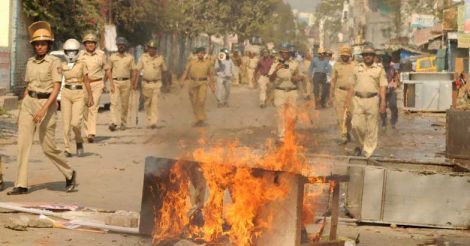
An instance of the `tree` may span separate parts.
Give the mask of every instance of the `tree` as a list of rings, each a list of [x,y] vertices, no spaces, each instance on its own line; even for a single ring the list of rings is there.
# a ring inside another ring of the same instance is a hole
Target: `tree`
[[[73,0],[69,1],[61,0],[30,0],[26,1],[22,1],[24,14],[33,21],[47,21],[50,23],[55,36],[56,43],[64,42],[66,39],[73,38],[80,40],[83,34],[84,30],[92,29],[96,29],[97,26],[101,27],[104,22],[104,20],[99,12],[98,2],[91,0]]]

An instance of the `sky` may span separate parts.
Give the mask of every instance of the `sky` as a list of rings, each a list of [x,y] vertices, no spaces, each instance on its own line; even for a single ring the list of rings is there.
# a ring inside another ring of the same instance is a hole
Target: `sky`
[[[303,12],[313,12],[315,8],[315,6],[322,0],[284,0],[289,3],[293,9],[297,9]]]

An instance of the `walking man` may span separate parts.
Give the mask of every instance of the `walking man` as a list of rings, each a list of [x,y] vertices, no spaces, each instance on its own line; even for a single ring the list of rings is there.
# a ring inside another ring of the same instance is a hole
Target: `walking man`
[[[352,131],[355,138],[360,145],[354,149],[354,154],[358,156],[362,155],[368,158],[372,156],[377,146],[378,134],[378,126],[379,108],[381,113],[385,112],[386,103],[385,98],[387,83],[384,69],[380,66],[373,62],[376,54],[374,48],[366,47],[362,52],[363,61],[354,68],[353,77],[353,85],[349,90],[348,97],[345,101],[348,102],[352,97],[352,107],[353,111],[352,120]],[[348,103],[344,105],[347,111],[350,107]]]
[[[65,189],[67,193],[74,190],[76,182],[76,173],[66,162],[61,156],[61,152],[56,146],[55,140],[56,120],[56,111],[57,109],[56,98],[60,90],[62,75],[60,60],[48,54],[51,48],[54,39],[52,31],[49,23],[42,21],[32,23],[29,27],[30,42],[34,49],[35,56],[28,59],[25,76],[26,87],[18,118],[18,153],[17,158],[18,168],[17,179],[14,188],[6,194],[9,195],[18,195],[28,193],[28,172],[29,156],[36,130],[39,134],[39,142],[42,147],[44,153],[65,177]]]
[[[234,65],[233,72],[233,77],[232,82],[234,86],[239,86],[240,84],[241,76],[240,72],[241,70],[242,60],[237,50],[233,50],[231,59]]]
[[[332,70],[332,74],[330,96],[330,101],[334,101],[335,108],[337,121],[340,132],[340,143],[345,144],[350,141],[351,137],[350,135],[351,127],[351,112],[346,110],[345,105],[351,105],[351,102],[346,102],[348,92],[352,87],[354,82],[353,79],[353,74],[355,65],[351,60],[352,53],[352,49],[348,46],[344,46],[340,48],[340,59],[334,66]]]
[[[258,78],[259,92],[259,104],[260,108],[265,108],[269,100],[267,96],[271,94],[272,87],[269,78],[269,72],[274,61],[274,60],[270,55],[268,50],[264,48],[261,52],[261,59],[259,60],[254,73],[255,73],[255,78]]]
[[[159,102],[162,84],[162,73],[168,69],[164,57],[157,53],[158,42],[154,40],[152,40],[147,43],[147,52],[142,55],[137,65],[137,69],[134,77],[137,77],[140,72],[143,71],[142,89],[142,94],[144,98],[144,106],[147,120],[145,125],[149,128],[153,129],[157,128],[157,124],[159,117],[158,101]],[[133,80],[133,89],[135,90],[137,86],[136,80]]]
[[[317,107],[320,106],[324,109],[326,107],[327,99],[329,93],[328,89],[327,80],[327,74],[331,71],[331,67],[324,48],[319,48],[318,55],[313,58],[309,68],[310,74],[313,74],[314,91],[315,103]]]
[[[215,63],[215,71],[217,75],[216,91],[216,95],[218,103],[218,108],[224,107],[228,107],[228,99],[230,95],[232,79],[234,72],[234,65],[230,57],[230,53],[228,49],[224,48],[220,51],[218,59]]]
[[[207,87],[210,86],[211,90],[215,92],[215,88],[213,74],[213,65],[210,60],[204,59],[205,53],[205,48],[201,47],[197,49],[197,60],[194,60],[188,63],[184,72],[180,79],[181,87],[183,87],[186,80],[189,80],[189,95],[193,110],[195,119],[194,127],[202,127],[206,125],[205,121],[206,121],[205,103],[207,95]]]
[[[127,127],[127,118],[129,106],[130,93],[131,87],[135,87],[136,83],[134,74],[135,64],[134,57],[127,52],[128,42],[124,37],[118,37],[116,40],[116,44],[118,48],[118,52],[111,55],[109,59],[111,72],[110,88],[111,96],[111,118],[112,122],[109,126],[109,131],[115,131],[119,125],[122,131]]]
[[[64,51],[67,61],[62,64],[61,68],[63,72],[64,86],[61,95],[61,109],[63,121],[64,139],[64,154],[67,158],[72,156],[71,148],[70,133],[72,129],[75,136],[76,148],[76,153],[78,157],[83,156],[84,152],[83,143],[83,139],[81,135],[82,119],[85,106],[90,107],[94,105],[91,89],[87,75],[87,70],[85,64],[77,60],[80,47],[80,42],[74,39],[68,39],[63,46]],[[84,101],[86,97],[88,101]]]
[[[252,51],[249,51],[248,54],[247,64],[246,66],[247,78],[249,86],[249,88],[255,88],[256,84],[255,71],[256,68],[259,60],[256,56],[256,53]]]
[[[277,109],[278,117],[278,143],[283,143],[286,135],[285,133],[286,127],[292,128],[296,117],[295,114],[295,109],[298,92],[298,88],[297,84],[301,77],[298,70],[298,63],[291,58],[289,52],[290,44],[285,43],[280,46],[280,59],[273,63],[268,74],[270,77],[270,81],[274,83],[274,103]]]
[[[396,124],[398,120],[397,96],[396,90],[399,85],[399,75],[397,71],[391,63],[391,57],[388,55],[384,55],[382,60],[383,68],[384,68],[388,84],[386,92],[386,104],[390,110],[391,116],[390,122],[392,129],[396,129]],[[384,130],[387,125],[387,113],[385,109],[385,112],[381,113],[382,127]]]
[[[87,137],[88,143],[93,143],[95,140],[97,119],[100,99],[102,94],[106,87],[105,82],[106,84],[107,79],[111,77],[109,66],[106,54],[101,50],[97,49],[97,39],[96,35],[92,33],[87,33],[84,37],[82,42],[85,47],[85,51],[79,56],[79,61],[85,64],[88,74],[94,104],[90,107],[85,107],[84,118],[84,127]]]

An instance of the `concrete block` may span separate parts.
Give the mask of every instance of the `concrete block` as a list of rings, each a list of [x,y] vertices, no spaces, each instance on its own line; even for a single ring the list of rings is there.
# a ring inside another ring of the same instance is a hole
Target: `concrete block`
[[[136,228],[139,226],[139,214],[134,212],[121,211],[117,211],[117,212],[110,215],[105,219],[105,223],[108,225]]]
[[[3,87],[0,87],[0,96],[4,96],[7,95],[8,91],[7,88]]]
[[[0,107],[6,110],[13,110],[18,108],[18,97],[16,96],[0,96]]]

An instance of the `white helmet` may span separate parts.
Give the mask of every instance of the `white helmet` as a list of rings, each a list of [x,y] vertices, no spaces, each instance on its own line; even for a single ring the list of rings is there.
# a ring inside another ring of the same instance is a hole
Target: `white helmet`
[[[64,53],[68,63],[73,63],[77,60],[80,47],[80,42],[75,39],[67,39],[63,46]]]

